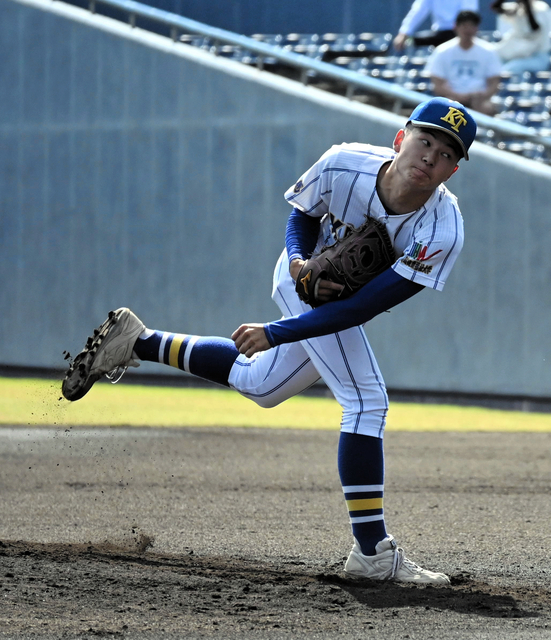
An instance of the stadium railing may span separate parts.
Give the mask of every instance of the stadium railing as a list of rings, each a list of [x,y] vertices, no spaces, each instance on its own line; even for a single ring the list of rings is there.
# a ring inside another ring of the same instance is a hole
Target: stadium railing
[[[410,109],[426,99],[428,94],[414,89],[420,86],[396,81],[396,77],[364,73],[358,67],[362,60],[361,51],[356,44],[347,50],[342,48],[346,34],[334,34],[334,42],[326,38],[325,42],[313,41],[315,34],[296,34],[295,46],[290,46],[287,36],[244,36],[214,27],[131,0],[66,0],[71,4],[84,8],[91,12],[108,16],[127,23],[130,28],[140,27],[170,37],[173,41],[200,47],[215,55],[228,57],[262,69],[271,69],[291,73],[302,83],[329,82],[348,98],[356,99],[365,94],[377,97],[384,108],[399,114],[405,108]],[[475,112],[475,118],[479,127],[478,139],[489,144],[545,162],[551,162],[551,132],[517,122],[517,111],[510,118],[496,118]],[[366,55],[371,56],[387,52],[389,45],[389,34],[365,34]],[[343,51],[351,58],[356,59],[356,66],[338,63]],[[369,35],[383,36],[374,46]],[[338,37],[342,41],[336,46]]]

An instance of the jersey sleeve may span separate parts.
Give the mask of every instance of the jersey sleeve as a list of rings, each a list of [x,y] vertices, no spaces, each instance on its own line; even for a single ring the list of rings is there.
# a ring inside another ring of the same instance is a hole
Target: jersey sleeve
[[[403,277],[426,287],[441,291],[452,268],[463,247],[464,237],[463,221],[459,209],[455,206],[449,203],[447,210],[443,213],[436,210],[427,215],[423,225],[414,230],[411,241],[404,251],[402,256],[396,261],[392,268]]]
[[[328,212],[331,193],[331,185],[332,177],[334,172],[333,168],[335,161],[340,149],[340,145],[334,145],[307,171],[302,175],[296,183],[287,190],[284,196],[288,203],[295,207],[314,217],[321,217]]]
[[[287,222],[285,238],[289,262],[296,258],[301,259],[305,259],[310,256],[316,245],[320,228],[320,219],[312,217],[295,207],[292,211]]]
[[[430,4],[429,0],[415,0],[412,5],[409,11],[404,18],[398,32],[403,33],[409,36],[413,35],[413,34],[429,15],[430,13]]]
[[[330,302],[301,314],[265,324],[264,328],[268,341],[272,347],[282,344],[304,340],[345,330],[354,326],[362,325],[381,313],[387,311],[408,299],[423,289],[421,284],[406,280],[389,268],[364,286],[353,295],[347,299]]]

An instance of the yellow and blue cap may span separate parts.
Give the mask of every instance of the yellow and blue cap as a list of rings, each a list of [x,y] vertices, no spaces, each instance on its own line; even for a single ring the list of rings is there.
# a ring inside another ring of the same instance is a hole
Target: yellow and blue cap
[[[447,133],[458,142],[462,150],[465,160],[469,160],[468,150],[475,138],[477,129],[476,122],[464,106],[458,102],[450,100],[446,98],[436,97],[422,103],[415,108],[407,122],[416,126],[437,129]]]

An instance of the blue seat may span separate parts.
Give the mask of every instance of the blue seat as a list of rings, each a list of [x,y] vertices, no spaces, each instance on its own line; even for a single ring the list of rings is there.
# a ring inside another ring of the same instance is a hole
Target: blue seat
[[[361,57],[378,55],[386,53],[390,46],[392,39],[392,35],[388,33],[362,33],[357,35],[353,33],[326,33],[321,36],[321,45],[324,49],[324,60],[330,61],[339,56],[346,55],[353,57]]]

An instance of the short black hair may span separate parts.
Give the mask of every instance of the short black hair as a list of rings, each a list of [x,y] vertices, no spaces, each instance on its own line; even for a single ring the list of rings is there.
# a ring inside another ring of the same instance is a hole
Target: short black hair
[[[477,12],[466,10],[459,12],[456,18],[455,23],[457,25],[468,22],[474,23],[475,25],[479,26],[481,22],[481,16]]]

